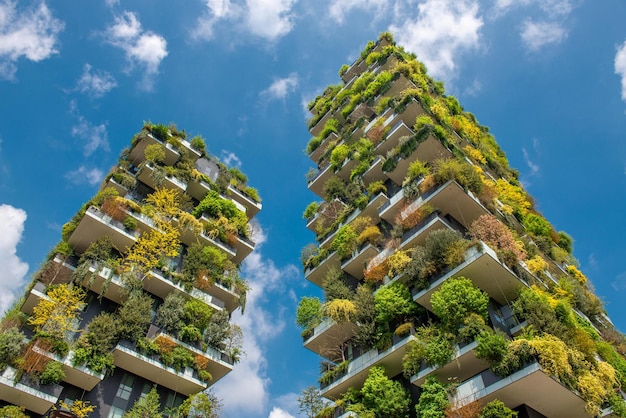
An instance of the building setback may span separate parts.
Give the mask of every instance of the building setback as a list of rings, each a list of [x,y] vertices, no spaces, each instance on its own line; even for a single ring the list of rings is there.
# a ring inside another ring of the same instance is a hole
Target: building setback
[[[30,416],[74,416],[66,410],[76,410],[81,401],[96,408],[87,416],[118,418],[153,389],[157,392],[160,409],[169,411],[168,416],[177,416],[178,407],[189,397],[205,390],[232,370],[240,355],[242,331],[228,320],[235,309],[244,309],[247,287],[246,281],[238,275],[240,263],[254,250],[248,223],[262,207],[256,190],[248,186],[246,176],[235,168],[230,168],[206,153],[203,138],[189,138],[175,127],[148,123],[133,137],[130,148],[124,151],[96,194],[63,228],[61,241],[52,251],[22,298],[3,318],[1,341],[0,405],[18,405]]]
[[[517,412],[519,417],[562,417],[625,416],[622,390],[626,387],[625,339],[614,327],[572,255],[572,238],[558,231],[534,209],[533,202],[491,134],[451,96],[444,94],[443,84],[427,76],[424,65],[394,43],[391,33],[383,33],[377,42],[370,42],[357,60],[340,69],[341,84],[330,86],[309,105],[311,138],[306,151],[317,167],[307,175],[309,189],[323,200],[312,202],[305,211],[306,224],[318,241],[302,249],[305,278],[324,290],[324,301],[314,297],[302,298],[297,313],[305,347],[321,356],[320,394],[334,403],[323,410],[314,410],[318,417],[382,416],[478,416],[505,417]]]

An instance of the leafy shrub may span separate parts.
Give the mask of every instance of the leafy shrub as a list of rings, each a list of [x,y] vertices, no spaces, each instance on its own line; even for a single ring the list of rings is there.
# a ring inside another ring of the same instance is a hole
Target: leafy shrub
[[[198,135],[191,138],[190,143],[191,147],[198,151],[203,155],[206,154],[206,145],[204,139],[200,136]]]
[[[25,335],[16,327],[11,327],[0,333],[0,369],[3,369],[6,365],[13,364],[23,350],[24,346]]]
[[[436,377],[430,375],[422,386],[422,390],[418,402],[415,407],[418,418],[446,418],[446,410],[449,405],[448,394],[445,386],[438,381]]]
[[[336,251],[338,256],[342,259],[349,257],[357,248],[357,240],[358,236],[353,226],[349,224],[343,226],[338,230],[334,239],[330,247],[332,251]]]
[[[497,399],[494,399],[485,405],[480,414],[479,418],[515,418],[518,416],[518,412],[512,410],[506,406],[503,402]]]
[[[401,383],[390,379],[386,376],[384,368],[380,366],[374,366],[369,369],[368,376],[361,389],[362,400],[363,406],[374,412],[376,417],[403,417],[408,416],[411,400],[409,395]]]
[[[319,298],[315,297],[302,297],[296,311],[296,324],[304,329],[313,329],[320,323],[322,315],[322,304]]]
[[[314,216],[317,212],[320,206],[318,201],[312,201],[306,208],[303,214],[303,218],[307,220]]]
[[[352,321],[356,313],[356,308],[355,304],[351,301],[347,299],[334,299],[324,304],[324,310],[327,316],[337,323],[342,322],[348,322]]]
[[[463,277],[457,277],[444,282],[440,289],[433,293],[431,297],[432,310],[450,330],[457,331],[464,323],[469,314],[477,314],[485,320],[487,319],[487,308],[489,301],[489,296],[484,292],[476,287],[471,280]]]
[[[526,254],[521,243],[517,242],[511,230],[493,216],[486,214],[481,216],[472,223],[469,229],[473,238],[483,241],[500,253],[507,264],[510,265],[514,262],[526,259]]]
[[[434,168],[433,172],[434,180],[439,184],[443,184],[450,180],[454,180],[465,189],[469,190],[477,194],[481,192],[483,184],[481,177],[475,167],[466,162],[455,159],[446,159],[444,160],[438,160],[434,162]]]
[[[534,213],[530,213],[523,218],[523,224],[530,233],[534,235],[539,236],[551,237],[552,231],[552,226],[542,217]]]
[[[50,360],[46,365],[43,371],[39,376],[40,383],[45,385],[46,384],[55,384],[61,382],[65,377],[65,373],[60,362],[54,360]]]
[[[30,417],[23,412],[24,411],[23,407],[13,406],[5,406],[0,408],[0,416],[4,417],[5,418],[28,418]]]
[[[443,366],[451,360],[454,354],[454,336],[446,332],[438,326],[430,325],[429,326],[421,327],[416,330],[417,340],[411,342],[403,358],[403,368],[404,374],[407,378],[419,373],[422,360],[429,366]]]

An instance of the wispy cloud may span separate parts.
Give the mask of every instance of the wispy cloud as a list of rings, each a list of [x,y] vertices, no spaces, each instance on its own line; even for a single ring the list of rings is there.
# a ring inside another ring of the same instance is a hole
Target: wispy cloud
[[[131,69],[135,66],[139,66],[143,69],[144,75],[140,86],[146,90],[151,90],[154,82],[154,77],[158,72],[159,66],[163,60],[168,54],[167,43],[164,37],[151,31],[143,30],[142,26],[134,12],[124,11],[121,15],[116,17],[114,23],[108,27],[105,34],[107,42],[123,50],[130,65]]]
[[[22,261],[17,254],[17,246],[22,237],[27,216],[25,211],[6,204],[0,204],[0,240],[0,265],[2,268],[0,271],[0,313],[5,312],[12,304],[16,296],[17,291],[21,289],[25,282],[25,277],[29,267],[28,264]]]
[[[216,27],[220,25],[220,30],[234,29],[270,41],[275,41],[290,32],[294,26],[295,16],[292,10],[297,0],[247,0],[243,1],[223,0],[204,0],[206,8],[204,13],[198,20],[196,26],[191,33],[193,39],[206,40],[214,39]]]
[[[83,72],[76,85],[76,90],[91,97],[98,98],[103,96],[118,85],[114,77],[109,73],[103,70],[96,69],[92,69],[91,65],[85,64]]]
[[[16,62],[22,57],[32,61],[37,62],[48,58],[52,55],[58,53],[57,44],[59,34],[64,28],[64,23],[54,17],[44,1],[35,6],[18,11],[17,9],[18,1],[2,0],[0,4],[0,78],[7,79],[14,79],[17,68]]]
[[[538,22],[528,19],[522,23],[520,36],[526,48],[530,51],[536,51],[548,45],[556,45],[562,42],[567,36],[567,31],[563,25],[559,22],[553,21],[538,21]]]
[[[71,132],[72,136],[81,140],[81,145],[85,156],[89,156],[99,149],[108,152],[110,151],[108,140],[108,135],[106,125],[104,124],[95,125],[82,116],[79,111],[75,101],[72,101],[70,105],[70,113],[76,117],[77,121],[72,127]]]
[[[288,265],[281,268],[277,267],[272,260],[264,258],[260,252],[260,248],[267,238],[263,231],[258,226],[252,238],[257,244],[256,250],[243,262],[243,276],[248,278],[251,289],[248,293],[245,315],[241,315],[238,311],[233,314],[233,321],[242,327],[245,337],[244,350],[246,354],[238,365],[216,387],[216,393],[224,402],[224,416],[246,416],[263,413],[268,408],[270,379],[268,377],[264,345],[281,334],[285,326],[284,311],[280,305],[280,296],[285,293],[289,281],[297,277],[299,270],[293,265]],[[247,396],[240,396],[243,392]]]
[[[536,161],[540,158],[541,154],[540,146],[538,138],[532,138],[532,156],[530,151],[525,147],[522,148],[522,151],[525,162],[529,170],[527,177],[529,178],[537,175],[540,171],[540,166]],[[529,184],[527,179],[526,186],[530,185]]]
[[[225,150],[221,150],[221,159],[226,165],[230,166],[241,167],[242,162],[241,161],[237,155],[233,152]]]
[[[449,80],[455,77],[457,66],[457,61],[463,52],[481,48],[481,36],[480,32],[483,25],[483,20],[479,15],[479,4],[473,0],[428,0],[418,5],[418,13],[416,18],[407,18],[400,24],[391,24],[390,29],[396,36],[396,40],[408,50],[416,53],[418,58],[426,64],[431,75]]]
[[[103,178],[103,173],[100,169],[93,167],[87,167],[82,165],[76,169],[65,174],[65,178],[69,181],[77,185],[83,184],[87,184],[92,186],[98,184]]]
[[[624,43],[618,47],[614,60],[615,73],[620,76],[621,84],[621,97],[626,103],[626,40]]]
[[[275,99],[284,100],[288,94],[293,92],[297,89],[298,85],[298,77],[297,73],[291,73],[290,75],[284,78],[279,78],[274,80],[267,89],[264,90],[260,93],[261,97],[264,97],[270,100]]]
[[[618,274],[615,278],[611,283],[611,285],[615,291],[621,292],[622,291],[626,290],[626,272],[621,272],[623,273]]]
[[[386,0],[332,0],[328,9],[330,16],[339,23],[343,23],[347,14],[356,9],[369,10],[373,16],[380,16],[385,9],[390,3]]]

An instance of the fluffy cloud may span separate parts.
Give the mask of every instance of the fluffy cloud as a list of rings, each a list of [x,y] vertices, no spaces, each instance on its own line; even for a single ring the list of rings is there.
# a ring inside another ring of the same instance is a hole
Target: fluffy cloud
[[[70,111],[77,119],[77,123],[72,127],[71,134],[76,138],[82,141],[83,152],[85,156],[89,156],[99,149],[107,152],[110,150],[109,147],[107,129],[105,124],[95,125],[83,117],[79,112],[76,104],[73,100],[71,103]]]
[[[560,22],[548,21],[535,22],[529,19],[522,24],[521,35],[522,40],[527,49],[531,51],[536,51],[547,45],[558,44],[567,37],[567,32]]]
[[[622,45],[617,48],[617,50],[614,61],[615,73],[620,76],[621,80],[621,98],[626,102],[626,40]]]
[[[273,408],[270,412],[268,418],[296,418],[288,412],[282,409],[277,407],[273,407]]]
[[[27,215],[25,211],[6,204],[1,204],[0,207],[0,237],[0,266],[2,266],[0,273],[0,312],[6,311],[11,305],[15,298],[16,294],[25,283],[25,276],[28,270],[28,264],[20,260],[16,252],[16,248],[21,239],[24,229],[24,222],[26,221]]]
[[[222,24],[242,30],[260,38],[270,41],[274,41],[290,32],[293,28],[294,20],[292,9],[297,0],[247,0],[243,1],[221,0],[204,0],[206,7],[206,13],[198,19],[197,24],[192,33],[192,37],[196,39],[210,40],[214,37],[216,25]]]
[[[43,1],[36,6],[21,11],[17,11],[17,1],[5,0],[0,0],[0,78],[13,79],[17,69],[16,62],[22,57],[35,62],[43,60],[58,52],[56,45],[58,40],[58,36],[64,27],[64,23],[53,17],[51,12]]]
[[[450,79],[454,77],[456,68],[456,61],[462,52],[480,48],[480,31],[483,25],[483,19],[478,15],[479,7],[475,0],[428,0],[418,5],[417,19],[408,18],[400,25],[391,24],[390,29],[396,36],[396,40],[408,50],[415,52],[418,58],[426,64],[430,74],[438,78]]]
[[[86,183],[92,186],[98,184],[103,178],[103,173],[100,169],[93,167],[88,167],[81,165],[78,169],[69,172],[65,174],[65,178],[69,181],[77,185]]]
[[[132,12],[125,11],[122,15],[115,18],[114,24],[107,28],[105,36],[109,43],[123,50],[129,63],[132,67],[136,65],[141,67],[144,71],[144,76],[141,85],[144,89],[149,90],[153,87],[153,76],[158,73],[159,66],[163,59],[168,55],[167,44],[165,38],[150,31],[144,31],[136,15]]]
[[[233,321],[241,326],[244,332],[245,340],[243,349],[245,353],[241,361],[215,388],[216,395],[223,400],[225,416],[248,416],[262,413],[266,410],[269,399],[269,387],[270,381],[267,375],[267,362],[264,355],[264,345],[267,341],[276,337],[283,331],[285,324],[278,301],[280,295],[285,293],[287,282],[298,275],[298,270],[293,264],[280,268],[276,267],[273,261],[262,257],[259,249],[267,238],[261,229],[257,228],[252,238],[257,244],[256,250],[243,262],[242,276],[248,279],[251,290],[248,292],[245,315],[241,315],[238,311],[233,314]],[[273,315],[265,304],[271,304],[271,310],[278,313]],[[274,415],[277,417],[290,415]],[[240,396],[243,392],[247,396]]]
[[[276,79],[274,81],[269,87],[261,92],[261,96],[270,99],[277,99],[284,100],[288,94],[294,91],[298,86],[298,75],[295,73],[291,73],[288,77]]]
[[[96,69],[92,71],[92,67],[88,64],[85,64],[83,73],[77,82],[76,89],[80,92],[95,98],[101,97],[117,86],[117,82],[111,74],[105,71]]]

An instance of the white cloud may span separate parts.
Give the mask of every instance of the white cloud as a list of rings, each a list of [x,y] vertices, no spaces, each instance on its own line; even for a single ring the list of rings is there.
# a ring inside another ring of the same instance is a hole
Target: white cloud
[[[626,101],[626,40],[622,45],[617,48],[617,50],[614,61],[615,73],[620,76],[621,80],[621,96],[622,100]]]
[[[569,15],[576,6],[578,2],[574,2],[570,0],[496,0],[494,7],[495,11],[498,16],[507,13],[515,8],[523,7],[532,5],[536,5],[546,14],[551,17],[556,17]]]
[[[288,94],[295,91],[298,86],[298,76],[296,73],[292,73],[287,77],[283,78],[275,79],[269,87],[261,92],[260,95],[269,99],[277,99],[284,100]]]
[[[358,9],[371,10],[375,16],[379,15],[388,5],[387,0],[332,0],[329,9],[330,16],[338,22],[343,23],[346,15],[354,9]]]
[[[98,184],[103,178],[103,171],[95,167],[89,168],[83,165],[82,165],[78,169],[69,172],[65,174],[65,178],[69,181],[75,184],[82,184],[86,183],[92,186]]]
[[[546,21],[536,22],[530,19],[523,22],[521,30],[521,37],[525,47],[531,51],[536,51],[547,45],[558,44],[567,37],[567,30],[563,27],[561,23],[553,21]]]
[[[293,28],[295,18],[292,9],[297,0],[247,0],[243,1],[219,0],[204,0],[206,8],[204,15],[199,18],[196,26],[191,33],[192,37],[196,39],[209,40],[214,37],[217,25],[224,24],[223,29],[233,28],[240,30],[269,41],[274,41],[290,32]]]
[[[52,55],[58,53],[57,44],[59,34],[64,28],[64,23],[53,17],[51,12],[43,1],[36,6],[21,11],[17,11],[17,1],[7,0],[0,0],[0,78],[13,79],[17,69],[16,62],[22,57],[32,61],[37,62],[48,58]]]
[[[528,152],[527,152],[526,148],[522,148],[524,159],[530,171],[529,176],[533,176],[538,173],[540,169],[539,165],[533,162],[529,156]]]
[[[278,407],[273,407],[268,416],[268,418],[295,418],[295,417],[286,411]]]
[[[18,257],[16,248],[22,237],[24,226],[27,216],[25,211],[6,204],[0,204],[0,233],[0,266],[3,266],[0,270],[0,313],[5,311],[10,307],[14,300],[17,292],[21,289],[25,282],[25,277],[28,270],[29,266]]]
[[[85,142],[82,144],[84,156],[89,156],[99,149],[107,152],[110,150],[109,147],[107,129],[105,124],[95,125],[83,117],[79,112],[76,103],[72,100],[70,107],[70,111],[77,119],[77,123],[72,128],[71,135]]]
[[[228,166],[241,167],[242,162],[241,161],[238,156],[234,153],[226,150],[222,150],[221,155],[221,160]]]
[[[418,5],[418,15],[416,19],[408,18],[400,25],[391,24],[390,29],[396,36],[396,40],[408,50],[416,53],[419,60],[423,61],[428,68],[431,75],[449,80],[454,78],[458,57],[464,51],[477,49],[481,46],[480,31],[483,25],[483,21],[479,14],[479,6],[475,0],[428,0]]]
[[[97,98],[101,97],[117,86],[117,83],[114,77],[106,71],[95,69],[92,72],[92,68],[89,64],[85,64],[83,73],[77,82],[76,89],[82,93]]]
[[[131,64],[131,68],[136,65],[142,67],[144,71],[144,76],[141,85],[145,90],[151,90],[154,80],[154,75],[158,73],[159,66],[163,59],[168,55],[167,44],[165,38],[150,31],[144,31],[137,17],[133,12],[125,11],[122,15],[115,18],[115,23],[107,28],[106,35],[107,41],[113,45],[120,48],[125,52],[127,60]]]
[[[463,94],[469,96],[475,96],[479,94],[482,90],[483,87],[481,82],[479,80],[475,79],[474,80],[471,85],[467,86],[463,91]]]
[[[626,272],[622,272],[616,276],[614,281],[612,281],[611,285],[615,291],[622,292],[620,291],[626,290]]]
[[[241,315],[239,311],[233,313],[233,321],[242,327],[245,337],[244,348],[245,354],[230,374],[223,378],[215,388],[216,395],[223,400],[225,416],[246,416],[263,413],[268,405],[270,380],[267,376],[267,362],[264,352],[264,344],[279,335],[285,327],[284,313],[280,306],[279,296],[285,293],[288,281],[296,277],[299,271],[293,264],[280,268],[276,267],[273,261],[264,258],[259,251],[260,246],[268,238],[258,226],[252,238],[257,244],[255,251],[244,261],[242,275],[248,278],[251,289],[248,293],[245,314]],[[264,306],[271,305],[271,311]]]

